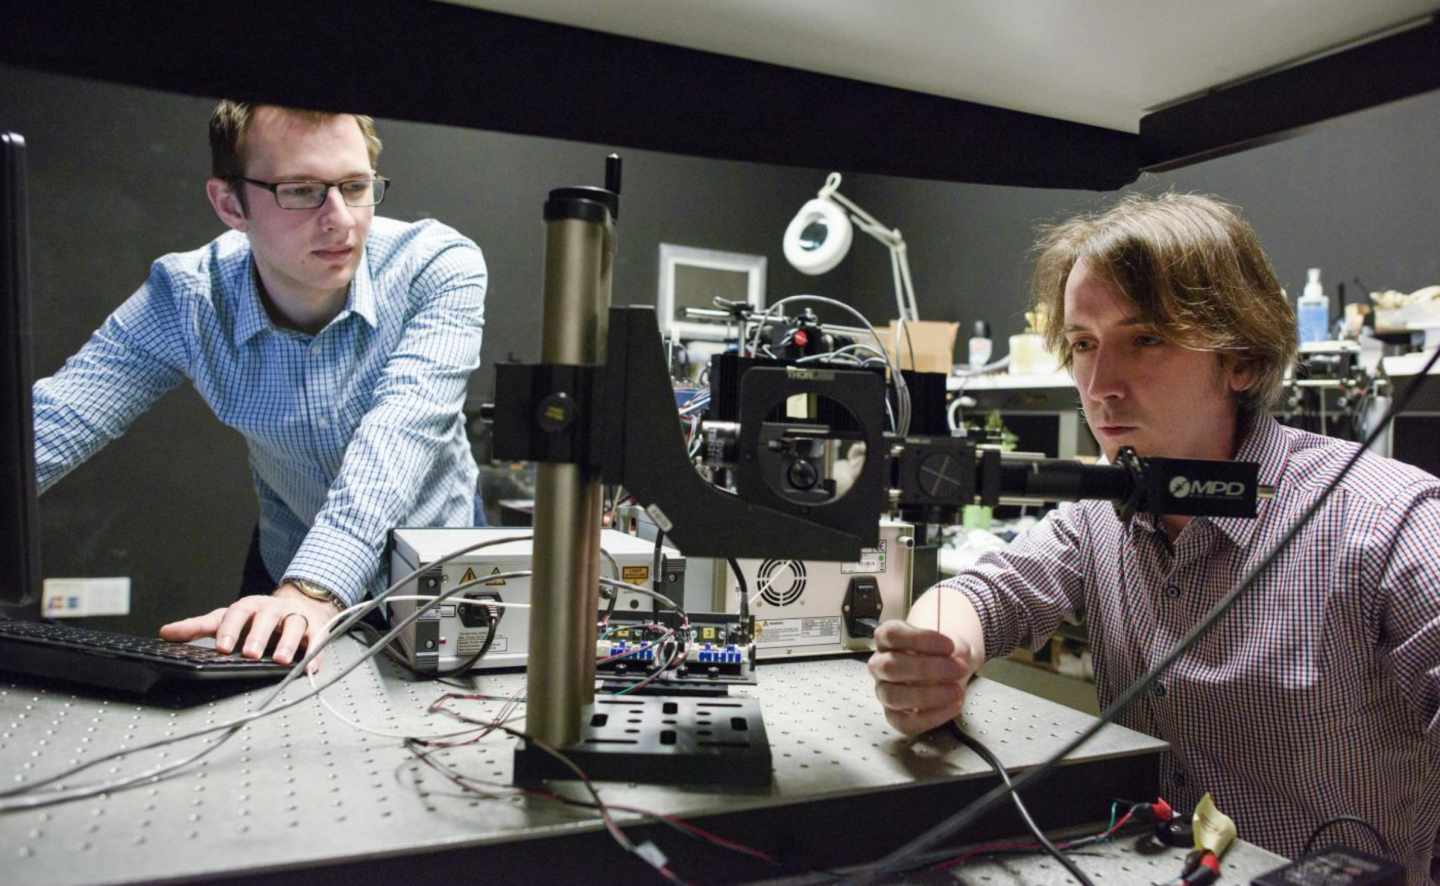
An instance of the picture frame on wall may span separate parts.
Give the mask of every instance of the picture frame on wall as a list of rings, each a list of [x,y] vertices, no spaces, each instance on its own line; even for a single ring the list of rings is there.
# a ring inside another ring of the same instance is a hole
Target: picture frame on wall
[[[767,260],[765,256],[664,243],[659,244],[659,280],[657,300],[657,316],[662,336],[687,341],[721,341],[738,333],[734,324],[702,322],[686,319],[685,308],[714,308],[714,298],[719,297],[734,301],[746,301],[757,311],[764,310]]]

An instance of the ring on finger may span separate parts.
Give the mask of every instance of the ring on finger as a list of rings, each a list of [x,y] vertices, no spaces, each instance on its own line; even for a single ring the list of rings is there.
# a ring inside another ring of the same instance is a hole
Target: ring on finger
[[[308,633],[309,627],[309,623],[308,619],[304,613],[296,611],[292,611],[285,614],[281,619],[282,626],[289,617],[300,617],[305,624],[304,630]]]

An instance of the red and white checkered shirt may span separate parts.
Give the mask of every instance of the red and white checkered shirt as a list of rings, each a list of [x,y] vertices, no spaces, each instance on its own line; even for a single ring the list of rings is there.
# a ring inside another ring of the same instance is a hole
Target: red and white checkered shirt
[[[1240,838],[1294,858],[1315,826],[1335,816],[1356,815],[1377,826],[1407,866],[1411,883],[1426,883],[1440,832],[1440,479],[1401,463],[1366,454],[1332,493],[1320,512],[1224,618],[1121,715],[1119,723],[1170,742],[1161,770],[1161,793],[1178,808],[1193,808],[1207,790],[1238,825]],[[980,614],[988,657],[1003,656],[1021,643],[1038,649],[1072,611],[1085,614],[1095,663],[1098,700],[1103,707],[1162,658],[1279,540],[1305,510],[1330,487],[1356,445],[1284,427],[1267,416],[1256,421],[1235,459],[1260,463],[1260,482],[1277,486],[1276,498],[1260,503],[1257,519],[1195,518],[1173,544],[1149,514],[1121,523],[1109,502],[1063,504],[1029,533],[943,584],[966,593]],[[1325,837],[1375,851],[1373,839],[1351,825],[1335,825]]]

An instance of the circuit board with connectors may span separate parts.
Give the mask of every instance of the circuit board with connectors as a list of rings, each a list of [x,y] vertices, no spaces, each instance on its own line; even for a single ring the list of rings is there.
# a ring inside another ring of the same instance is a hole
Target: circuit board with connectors
[[[684,622],[664,614],[617,616],[601,628],[596,650],[596,673],[611,689],[643,683],[645,688],[702,690],[708,686],[721,690],[730,684],[753,685],[755,653],[752,627],[732,613],[690,613]]]

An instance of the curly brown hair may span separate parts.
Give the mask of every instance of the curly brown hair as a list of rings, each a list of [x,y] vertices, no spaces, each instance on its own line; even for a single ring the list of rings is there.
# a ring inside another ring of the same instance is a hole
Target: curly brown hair
[[[1157,196],[1128,194],[1109,209],[1041,228],[1031,289],[1037,312],[1044,316],[1040,332],[1068,370],[1074,358],[1065,337],[1064,293],[1068,276],[1079,259],[1109,279],[1134,303],[1139,317],[1152,326],[1160,336],[1183,347],[1228,355],[1253,374],[1253,382],[1236,396],[1240,417],[1246,421],[1270,407],[1279,398],[1286,370],[1294,360],[1297,346],[1294,314],[1252,227],[1242,219],[1237,209],[1212,196],[1168,193]]]
[[[255,111],[264,106],[222,99],[216,106],[209,121],[209,139],[212,161],[211,177],[231,182],[245,175],[244,138],[253,122]],[[353,114],[364,138],[371,168],[376,170],[383,145],[377,134],[373,118],[365,115]],[[292,114],[311,124],[319,124],[340,114],[305,109],[279,108],[287,113]],[[245,209],[245,195],[243,189],[235,191]]]

